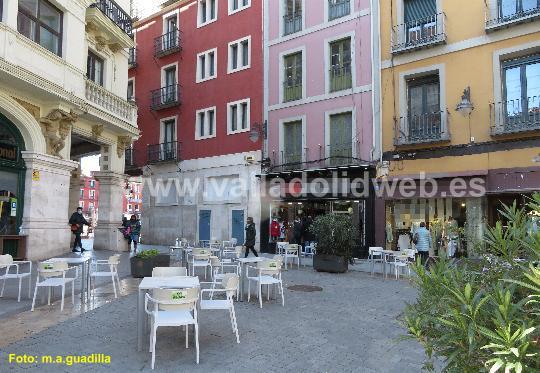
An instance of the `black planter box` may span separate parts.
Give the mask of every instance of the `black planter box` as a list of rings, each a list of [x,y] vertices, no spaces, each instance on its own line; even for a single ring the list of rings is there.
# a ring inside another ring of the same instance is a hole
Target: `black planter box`
[[[170,267],[170,255],[166,254],[160,254],[151,258],[145,259],[134,257],[130,258],[131,266],[131,275],[136,278],[151,277],[152,275],[153,268],[158,267]]]
[[[321,272],[338,273],[342,273],[347,272],[348,268],[348,262],[345,258],[340,256],[330,255],[316,254],[313,258],[313,266],[316,271]]]

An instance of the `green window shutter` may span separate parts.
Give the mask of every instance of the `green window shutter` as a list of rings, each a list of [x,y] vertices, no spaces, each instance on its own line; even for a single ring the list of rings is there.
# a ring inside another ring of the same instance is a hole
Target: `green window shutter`
[[[405,23],[416,22],[432,16],[437,14],[436,0],[405,0],[404,7],[404,19]]]
[[[329,140],[330,149],[329,154],[332,164],[347,163],[352,156],[352,112],[333,115],[330,118]]]

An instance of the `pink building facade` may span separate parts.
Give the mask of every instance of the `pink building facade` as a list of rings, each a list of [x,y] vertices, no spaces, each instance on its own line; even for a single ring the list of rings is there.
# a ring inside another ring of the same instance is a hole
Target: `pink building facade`
[[[380,133],[378,109],[379,73],[378,60],[377,3],[372,10],[370,0],[268,0],[265,11],[265,72],[265,109],[267,124],[267,139],[264,150],[267,160],[266,179],[280,177],[289,182],[295,177],[304,177],[304,190],[316,178],[340,177],[350,179],[367,173],[373,178],[375,170],[374,163],[380,155]],[[359,242],[358,255],[373,241],[372,222],[374,203],[372,197],[354,198],[349,194],[315,197],[309,194],[294,197],[283,191],[281,198],[267,197],[263,204],[261,235],[268,230],[265,225],[274,219],[287,226],[296,216],[305,221],[322,213],[350,212],[357,221],[362,238]],[[307,231],[301,241],[311,241]],[[268,237],[271,249],[273,239]]]

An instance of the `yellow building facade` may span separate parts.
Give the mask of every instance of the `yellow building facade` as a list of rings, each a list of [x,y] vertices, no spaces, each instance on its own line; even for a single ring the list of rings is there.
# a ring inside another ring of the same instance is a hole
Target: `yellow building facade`
[[[466,255],[488,225],[501,218],[498,212],[502,203],[510,203],[514,200],[523,205],[527,195],[540,188],[540,4],[535,0],[496,0],[474,1],[438,0],[391,0],[380,2],[380,20],[382,155],[380,173],[386,181],[386,188],[394,182],[398,191],[384,193],[377,201],[379,221],[377,239],[388,248],[403,248],[412,246],[409,239],[422,221],[427,222],[435,242],[431,255]],[[421,188],[422,179],[434,180],[438,189]],[[415,184],[407,190],[399,190],[404,183]]]

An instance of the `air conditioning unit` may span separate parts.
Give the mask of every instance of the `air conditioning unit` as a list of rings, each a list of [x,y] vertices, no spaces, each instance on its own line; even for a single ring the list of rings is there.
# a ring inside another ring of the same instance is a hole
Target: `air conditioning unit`
[[[248,156],[245,156],[245,159],[246,163],[254,163],[256,161],[255,156],[250,155],[246,155]]]

